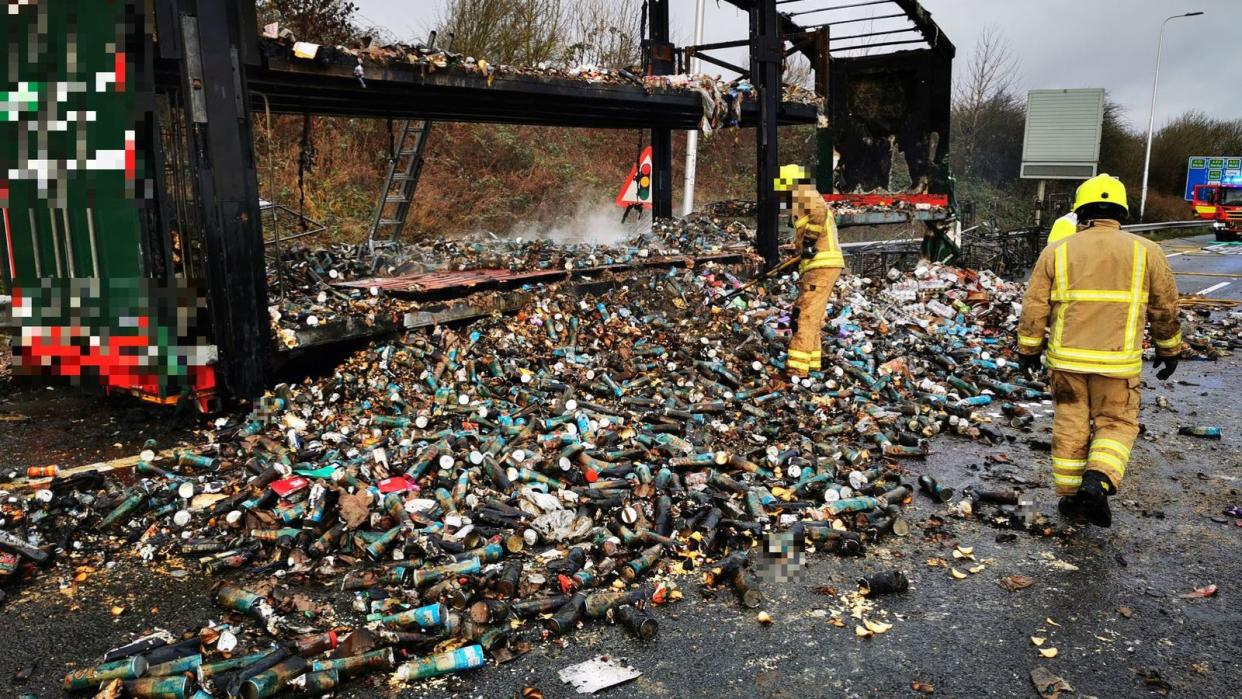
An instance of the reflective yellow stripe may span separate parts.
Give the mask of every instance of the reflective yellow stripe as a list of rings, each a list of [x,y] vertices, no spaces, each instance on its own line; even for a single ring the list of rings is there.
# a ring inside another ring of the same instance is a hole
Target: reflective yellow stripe
[[[1067,254],[1068,244],[1062,244],[1056,248],[1054,258],[1054,267],[1056,286],[1056,291],[1063,295],[1068,294],[1068,265]],[[1057,311],[1052,336],[1051,348],[1056,348],[1061,345],[1067,304],[1059,304]]]
[[[1117,470],[1120,474],[1124,474],[1125,466],[1125,462],[1112,454],[1107,452],[1091,452],[1089,461],[1101,463],[1111,466]]]
[[[1107,452],[1093,452],[1090,455],[1090,461],[1103,464],[1117,469],[1118,476],[1125,476],[1125,462],[1118,458]]]
[[[1133,362],[1141,360],[1141,350],[1131,351],[1092,350],[1077,348],[1060,347],[1048,350],[1050,356],[1074,360],[1087,360],[1095,362],[1116,364]]]
[[[1043,343],[1043,337],[1035,337],[1018,334],[1018,342],[1020,346],[1031,347],[1040,347]]]
[[[1061,469],[1067,471],[1081,470],[1085,469],[1087,463],[1087,459],[1072,459],[1053,456],[1052,459],[1053,469]]]
[[[1109,449],[1115,452],[1123,458],[1128,459],[1131,454],[1131,448],[1118,441],[1106,438],[1096,438],[1090,442],[1090,448],[1093,452],[1099,449]]]
[[[1138,241],[1133,242],[1133,252],[1134,260],[1131,281],[1131,299],[1128,311],[1125,343],[1124,347],[1126,351],[1134,350],[1138,342],[1138,335],[1140,310],[1142,303],[1139,299],[1146,273],[1146,248]]]
[[[1182,334],[1179,332],[1170,338],[1165,340],[1156,340],[1155,345],[1161,349],[1171,349],[1180,347],[1182,343]]]
[[[1134,297],[1130,291],[1122,290],[1071,290],[1067,292],[1053,291],[1050,295],[1050,300],[1057,302],[1073,301],[1086,302],[1106,302],[1133,303]],[[1147,303],[1149,299],[1149,294],[1144,292],[1139,295],[1138,300],[1142,303]]]
[[[842,253],[836,250],[824,250],[816,253],[811,259],[803,261],[799,267],[799,272],[802,273],[816,269],[823,268],[837,268],[844,267],[844,259]]]
[[[796,228],[800,228],[804,226],[808,223],[810,219],[810,215],[805,215],[795,221],[794,226]]]
[[[812,352],[789,349],[787,353],[791,359],[808,360],[812,358]]]
[[[787,362],[787,367],[789,368],[798,369],[806,371],[810,369],[809,363],[790,359]]]
[[[1055,484],[1063,486],[1081,486],[1082,476],[1063,476],[1054,473],[1053,478]]]
[[[1047,361],[1049,368],[1077,373],[1082,373],[1125,376],[1134,376],[1141,373],[1142,367],[1141,361],[1125,364],[1101,364],[1065,361],[1056,358],[1048,354]]]
[[[808,223],[803,226],[803,230],[809,231],[817,233],[821,233],[825,230],[824,226],[820,225],[810,224]]]

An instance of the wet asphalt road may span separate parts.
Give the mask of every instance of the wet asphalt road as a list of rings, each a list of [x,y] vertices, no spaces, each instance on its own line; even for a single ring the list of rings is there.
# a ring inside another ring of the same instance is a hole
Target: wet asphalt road
[[[525,685],[537,686],[548,697],[575,696],[556,676],[558,669],[600,654],[617,654],[644,675],[599,697],[858,697],[924,696],[911,689],[915,681],[935,686],[935,697],[1035,696],[1028,677],[1032,668],[1043,664],[1086,697],[1155,697],[1163,681],[1173,696],[1242,697],[1242,672],[1236,665],[1242,646],[1237,630],[1242,622],[1242,527],[1213,521],[1230,504],[1242,504],[1241,358],[1215,362],[1185,362],[1171,384],[1159,385],[1147,367],[1142,419],[1147,431],[1135,445],[1133,462],[1114,504],[1115,524],[1110,530],[1087,529],[1065,539],[1020,534],[1012,543],[997,542],[1002,531],[979,521],[949,518],[939,532],[923,532],[929,517],[945,510],[920,494],[905,510],[911,536],[887,539],[859,560],[812,554],[796,582],[764,588],[774,624],[762,627],[728,595],[706,600],[693,576],[678,578],[686,599],[657,611],[661,632],[653,643],[637,643],[615,627],[592,624],[561,643],[547,643],[506,665],[407,688],[402,696],[513,697]],[[74,567],[61,563],[18,591],[0,611],[0,695],[60,696],[59,680],[73,664],[97,661],[104,651],[156,625],[178,633],[221,617],[210,601],[210,580],[173,578],[174,560],[144,566],[119,544],[108,561],[75,560],[93,566],[82,583],[71,583]],[[928,472],[947,486],[1023,486],[1040,510],[1056,518],[1045,453],[1029,449],[1028,439],[1047,439],[1051,406],[1043,406],[1032,431],[1006,430],[1013,443],[996,447],[944,435],[934,441],[928,460],[903,462],[913,478]],[[31,396],[22,409],[45,422],[30,445],[25,423],[0,422],[0,467],[27,465],[27,448],[86,453],[135,450],[125,409],[111,402],[83,407],[71,393],[55,391],[42,400]],[[856,638],[847,612],[843,629],[828,623],[841,600],[813,591],[823,586],[849,591],[859,574],[889,568],[903,569],[913,582],[908,593],[882,598],[868,617],[893,623],[892,631],[871,639]],[[984,571],[957,581],[927,559],[948,558],[958,544],[972,547]],[[1177,436],[1176,427],[1187,424],[1220,424],[1226,437],[1220,442]],[[377,680],[353,682],[339,697],[374,697],[394,695]],[[342,622],[360,621],[340,594],[314,584],[305,593],[334,600]],[[1033,578],[1033,587],[1009,593],[995,582],[1014,573]],[[1054,660],[1040,658],[1029,637],[1042,636],[1060,652]],[[1213,582],[1220,588],[1213,598],[1184,600],[1180,595]],[[16,671],[38,663],[26,683],[14,682]],[[1176,413],[1157,408],[1156,396],[1168,397]],[[57,424],[61,409],[79,423]],[[0,414],[12,414],[14,402],[0,403]],[[123,447],[89,448],[116,439]],[[1003,453],[1010,463],[996,463],[987,457]],[[245,585],[244,573],[231,579]]]
[[[1180,292],[1190,294],[1198,294],[1209,297],[1242,300],[1242,243],[1216,243],[1212,233],[1188,238],[1175,239],[1163,242],[1171,268],[1175,272]]]

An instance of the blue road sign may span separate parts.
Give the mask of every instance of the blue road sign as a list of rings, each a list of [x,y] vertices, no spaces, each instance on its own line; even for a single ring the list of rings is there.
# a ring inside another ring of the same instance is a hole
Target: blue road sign
[[[1186,186],[1184,196],[1185,200],[1191,201],[1193,190],[1196,185],[1211,184],[1242,185],[1242,157],[1232,156],[1193,156],[1188,159]]]

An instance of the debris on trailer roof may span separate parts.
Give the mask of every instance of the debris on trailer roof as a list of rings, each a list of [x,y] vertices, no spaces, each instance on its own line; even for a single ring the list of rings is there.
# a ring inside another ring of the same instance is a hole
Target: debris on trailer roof
[[[295,246],[281,251],[279,264],[270,260],[267,268],[273,333],[279,347],[291,349],[304,344],[300,331],[352,320],[366,327],[385,321],[398,325],[405,314],[426,309],[428,304],[393,296],[394,291],[448,292],[455,287],[459,296],[477,286],[491,287],[503,282],[506,287],[562,280],[564,272],[589,273],[596,278],[645,266],[685,266],[687,258],[751,262],[754,228],[725,217],[697,214],[682,219],[658,221],[650,228],[637,227],[619,243],[607,245],[523,237],[502,238],[489,232],[454,239],[436,238],[409,243],[389,243],[372,252],[364,245],[335,244],[318,248]],[[386,283],[383,278],[400,278],[418,274],[426,275],[417,281],[396,279]]]
[[[300,60],[328,63],[347,57],[357,60],[354,74],[364,86],[369,72],[392,65],[412,66],[426,72],[447,71],[486,79],[489,87],[497,77],[531,77],[591,84],[638,86],[649,92],[690,91],[698,93],[704,102],[704,121],[701,127],[708,132],[722,126],[736,126],[741,117],[740,103],[754,96],[754,87],[747,78],[740,77],[727,81],[718,76],[703,74],[645,75],[640,67],[609,67],[590,64],[562,64],[545,61],[533,66],[517,66],[490,62],[483,57],[475,57],[441,48],[417,44],[399,43],[381,46],[373,42],[365,48],[326,46],[298,40],[288,30],[269,25],[262,33],[264,51],[271,55]],[[813,91],[797,85],[785,84],[782,101],[814,106],[820,101]]]

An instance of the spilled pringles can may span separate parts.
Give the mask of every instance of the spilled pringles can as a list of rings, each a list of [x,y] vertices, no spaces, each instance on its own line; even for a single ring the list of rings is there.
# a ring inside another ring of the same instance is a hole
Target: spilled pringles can
[[[1222,429],[1218,426],[1183,426],[1178,429],[1178,434],[1185,436],[1193,436],[1218,440],[1222,438]]]
[[[287,686],[303,695],[318,696],[331,691],[336,688],[340,682],[340,674],[335,669],[316,672],[308,672],[290,681]]]
[[[310,668],[312,672],[336,671],[343,677],[352,677],[382,670],[390,670],[394,668],[396,663],[393,649],[389,647],[357,655],[327,660],[317,660],[312,662]]]
[[[483,667],[485,660],[483,647],[476,644],[450,651],[406,662],[399,666],[393,676],[395,680],[405,682]]]
[[[609,614],[630,633],[641,640],[646,641],[652,640],[658,633],[658,622],[650,612],[632,605],[625,605],[612,608]]]
[[[858,579],[859,590],[864,595],[870,597],[906,592],[909,587],[909,580],[904,573],[898,570],[891,570],[867,575]]]
[[[244,699],[264,699],[275,695],[284,689],[291,680],[305,672],[307,668],[308,661],[300,656],[290,656],[274,666],[252,677],[244,682],[241,687],[241,694]]]
[[[411,626],[417,626],[421,628],[429,628],[441,626],[447,615],[447,611],[443,603],[433,603],[428,605],[407,610],[393,614],[381,616],[371,620],[378,621],[383,625],[390,628],[399,628]]]
[[[184,675],[150,677],[122,682],[124,696],[142,699],[186,699],[190,681],[188,676]]]
[[[543,620],[543,625],[548,631],[557,636],[564,635],[573,630],[578,622],[584,617],[586,610],[586,597],[580,593],[576,593],[549,617]]]
[[[941,503],[948,502],[954,495],[954,489],[940,486],[936,480],[930,476],[923,475],[918,478],[918,484],[921,491]]]
[[[63,687],[66,692],[78,692],[95,689],[101,684],[115,679],[126,680],[135,680],[142,676],[148,668],[147,660],[141,656],[135,656],[92,667],[77,670],[66,675],[63,681]]]

